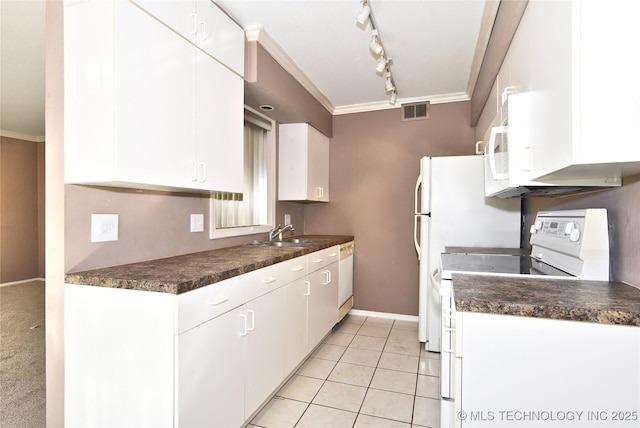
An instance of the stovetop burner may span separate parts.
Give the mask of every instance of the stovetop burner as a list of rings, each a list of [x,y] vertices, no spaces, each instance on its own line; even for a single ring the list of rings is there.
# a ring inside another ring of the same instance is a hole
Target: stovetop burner
[[[441,259],[442,263],[443,277],[449,275],[454,272],[467,273],[471,273],[476,272],[485,274],[504,275],[526,275],[545,276],[569,278],[574,276],[529,256],[513,255],[466,254],[444,253]]]

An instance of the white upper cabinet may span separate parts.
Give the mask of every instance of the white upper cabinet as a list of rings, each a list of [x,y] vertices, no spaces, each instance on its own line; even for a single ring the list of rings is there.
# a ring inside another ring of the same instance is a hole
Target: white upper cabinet
[[[223,12],[209,0],[130,0],[185,38],[190,41],[240,75],[244,76],[244,31],[237,25]]]
[[[306,201],[329,202],[329,161],[330,139],[308,124],[304,123],[279,125],[279,172],[278,199],[288,201]]]
[[[565,2],[529,2],[499,74],[498,92],[511,85],[513,93],[528,93],[528,144],[531,179],[560,183],[564,180],[587,179],[605,179],[613,185],[623,176],[640,173],[640,142],[637,133],[637,119],[640,115],[640,89],[634,83],[640,72],[640,64],[633,54],[636,40],[640,39],[640,28],[635,20],[640,13],[640,3],[627,1],[606,2],[574,1]]]
[[[83,2],[65,2],[65,41],[65,182],[139,188],[198,191],[216,190],[242,192],[243,146],[243,78],[131,2],[121,0],[113,2],[90,0]],[[214,11],[229,19],[215,5],[205,2]],[[161,6],[166,2],[152,2]]]

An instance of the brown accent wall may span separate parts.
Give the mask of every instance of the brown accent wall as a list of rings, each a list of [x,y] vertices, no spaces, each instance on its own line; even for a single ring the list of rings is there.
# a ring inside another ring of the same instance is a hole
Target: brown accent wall
[[[72,185],[65,185],[65,271],[69,272],[141,261],[236,245],[249,242],[254,239],[264,239],[267,234],[209,240],[209,202],[208,195],[146,191],[101,187],[91,187]],[[91,214],[119,214],[119,241],[97,243],[90,242],[90,234]],[[190,233],[190,214],[205,214],[205,232]]]
[[[44,143],[39,143],[0,136],[0,283],[4,283],[44,277],[44,161]]]
[[[351,234],[355,236],[356,246],[354,262],[354,299],[356,309],[411,315],[418,315],[418,262],[413,242],[414,189],[419,171],[419,159],[423,156],[463,155],[474,153],[474,129],[470,127],[470,102],[431,105],[431,120],[400,122],[400,109],[335,116],[333,126],[334,133],[330,148],[330,187],[331,201],[327,204],[309,204],[305,206],[305,233],[320,233]]]
[[[635,176],[623,178],[623,187],[594,193],[560,198],[530,198],[526,212],[528,220],[527,230],[538,211],[546,210],[596,208],[606,208],[608,214],[610,250],[610,280],[625,282],[640,287],[640,220],[638,216],[640,212],[640,175]]]

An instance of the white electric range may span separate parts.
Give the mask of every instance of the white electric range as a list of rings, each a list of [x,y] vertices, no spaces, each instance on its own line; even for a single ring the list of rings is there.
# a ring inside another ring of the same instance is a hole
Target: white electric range
[[[581,210],[555,211],[539,212],[530,230],[531,256],[514,255],[457,253],[444,253],[441,257],[441,281],[440,292],[442,299],[441,397],[451,400],[454,396],[454,375],[453,371],[455,334],[455,300],[451,278],[454,273],[480,274],[492,276],[520,276],[571,279],[596,280],[609,281],[609,245],[607,213],[605,209],[585,209]],[[445,420],[447,411],[443,411],[442,416]],[[443,419],[443,426],[447,425]]]

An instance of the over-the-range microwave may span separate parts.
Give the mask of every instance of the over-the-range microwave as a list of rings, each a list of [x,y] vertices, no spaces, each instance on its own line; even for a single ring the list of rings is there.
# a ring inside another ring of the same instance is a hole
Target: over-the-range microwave
[[[530,112],[530,92],[510,93],[511,88],[507,88],[502,96],[502,109],[500,125],[492,127],[489,141],[484,147],[485,179],[485,197],[494,196],[502,198],[534,196],[557,196],[596,190],[603,188],[616,187],[621,185],[621,178],[613,181],[598,177],[591,179],[575,179],[558,182],[542,181],[538,179],[542,174],[537,174],[534,164],[534,155],[535,141],[531,141],[529,127],[536,126],[545,126],[533,122]]]

